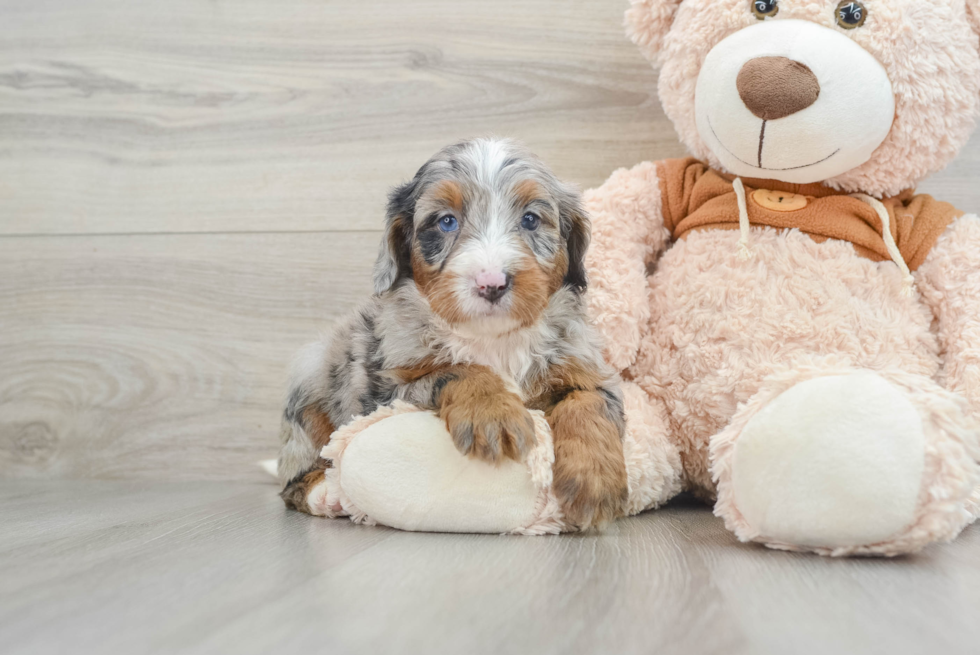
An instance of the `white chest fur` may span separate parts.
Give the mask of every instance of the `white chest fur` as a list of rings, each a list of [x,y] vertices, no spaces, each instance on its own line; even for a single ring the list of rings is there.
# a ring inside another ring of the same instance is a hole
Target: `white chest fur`
[[[444,336],[445,344],[455,363],[469,363],[487,366],[499,374],[511,390],[518,394],[533,370],[539,367],[546,358],[546,345],[549,341],[549,327],[540,324],[527,328],[501,332],[466,330],[456,329]]]

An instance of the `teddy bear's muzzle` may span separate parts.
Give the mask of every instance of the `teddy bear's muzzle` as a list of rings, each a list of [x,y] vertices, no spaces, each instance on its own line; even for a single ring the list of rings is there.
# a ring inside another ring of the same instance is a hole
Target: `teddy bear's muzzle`
[[[787,183],[808,184],[833,178],[866,163],[890,132],[895,116],[895,95],[887,72],[871,52],[839,31],[801,19],[766,20],[726,36],[709,51],[698,74],[695,96],[695,114],[699,136],[718,160],[717,165],[729,173],[748,178],[776,179]]]

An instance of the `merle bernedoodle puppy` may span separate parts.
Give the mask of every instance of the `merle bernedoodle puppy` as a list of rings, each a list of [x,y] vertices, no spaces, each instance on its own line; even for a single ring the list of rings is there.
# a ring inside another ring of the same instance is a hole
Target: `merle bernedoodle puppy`
[[[330,338],[307,347],[296,365],[284,414],[279,470],[286,505],[307,512],[307,491],[321,480],[329,463],[318,456],[336,427],[398,399],[438,412],[461,453],[492,463],[508,458],[521,461],[536,442],[529,409],[544,410],[554,435],[554,488],[568,523],[581,529],[606,523],[622,513],[628,490],[623,454],[624,412],[617,379],[605,364],[582,299],[587,283],[583,264],[591,228],[577,191],[559,181],[539,160],[508,140],[481,139],[448,146],[427,162],[410,182],[394,190],[389,199],[385,231],[374,273],[375,295],[333,332]]]

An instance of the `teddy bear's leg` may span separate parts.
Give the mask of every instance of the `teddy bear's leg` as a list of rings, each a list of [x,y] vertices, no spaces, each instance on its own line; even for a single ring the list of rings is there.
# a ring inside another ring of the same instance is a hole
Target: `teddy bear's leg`
[[[330,463],[322,482],[311,490],[307,501],[312,513],[328,517],[349,516],[357,523],[379,523],[404,530],[421,531],[498,533],[522,530],[533,533],[559,532],[562,528],[556,499],[549,492],[553,449],[547,422],[539,411],[533,413],[538,442],[523,464],[509,459],[495,465],[459,454],[443,420],[431,413],[397,401],[393,407],[382,408],[367,417],[360,417],[336,431],[320,455]]]
[[[443,421],[430,412],[421,411],[401,402],[379,410],[370,416],[360,418],[335,432],[321,455],[330,462],[323,481],[312,490],[307,500],[311,513],[330,517],[349,516],[357,522],[376,522],[406,530],[422,531],[545,534],[567,530],[558,500],[551,488],[554,451],[549,424],[542,412],[533,412],[538,443],[523,464],[507,459],[496,466],[461,455],[455,447]],[[627,427],[623,445],[629,488],[626,514],[634,514],[666,502],[681,490],[681,465],[677,449],[669,442],[665,409],[635,385],[627,383],[623,390]]]
[[[980,480],[980,468],[977,464],[978,433],[959,396],[944,390],[929,378],[905,373],[840,369],[828,371],[797,370],[772,379],[736,413],[729,426],[711,441],[712,472],[719,488],[716,512],[742,541],[760,541],[772,547],[812,551],[830,555],[872,554],[891,555],[914,552],[932,541],[953,539],[972,519],[970,498]]]
[[[658,507],[677,495],[682,489],[682,465],[677,447],[671,442],[666,409],[661,401],[650,397],[636,384],[626,381],[622,386],[627,423],[623,447],[628,479],[629,495],[625,512],[627,516]]]

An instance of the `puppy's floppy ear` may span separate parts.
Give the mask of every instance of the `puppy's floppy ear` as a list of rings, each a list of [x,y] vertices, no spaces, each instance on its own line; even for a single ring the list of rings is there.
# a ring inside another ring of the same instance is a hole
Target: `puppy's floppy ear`
[[[671,28],[679,6],[682,0],[630,0],[631,7],[626,11],[625,20],[628,36],[640,49],[646,58],[656,65],[658,57],[664,38]]]
[[[421,169],[412,181],[394,189],[389,195],[384,235],[381,243],[377,260],[373,272],[375,293],[380,295],[386,292],[400,279],[412,279],[411,254],[411,244],[413,236],[413,220],[422,174]]]
[[[561,235],[565,241],[568,257],[568,268],[564,280],[565,285],[581,291],[587,287],[587,277],[585,267],[585,257],[589,246],[591,233],[591,224],[582,202],[580,195],[572,189],[566,188],[559,194],[558,199]]]

